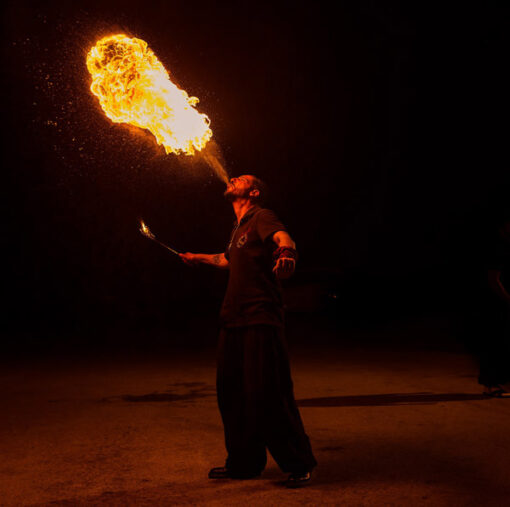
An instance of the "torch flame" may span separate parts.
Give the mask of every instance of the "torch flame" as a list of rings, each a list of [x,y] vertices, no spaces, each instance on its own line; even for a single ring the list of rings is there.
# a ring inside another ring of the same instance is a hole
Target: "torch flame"
[[[154,235],[142,220],[141,223],[140,232],[147,237],[151,239],[154,239],[155,237]]]
[[[210,122],[207,116],[198,112],[194,107],[199,102],[198,98],[189,96],[185,91],[178,88],[170,79],[169,74],[145,41],[137,38],[130,38],[123,34],[118,34],[102,38],[90,50],[87,56],[87,67],[92,77],[91,92],[98,97],[101,106],[108,118],[117,123],[126,123],[150,130],[159,144],[164,146],[166,153],[184,153],[191,155],[203,149],[212,136],[212,132],[209,126]]]

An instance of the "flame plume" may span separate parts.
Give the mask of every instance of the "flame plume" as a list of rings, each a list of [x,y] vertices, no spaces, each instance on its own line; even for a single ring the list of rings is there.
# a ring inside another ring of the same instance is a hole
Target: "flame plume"
[[[158,143],[164,146],[166,153],[184,154],[191,155],[203,149],[212,136],[212,132],[209,126],[210,122],[207,116],[198,112],[194,107],[199,102],[198,98],[189,96],[185,91],[178,88],[170,79],[169,74],[145,41],[121,34],[101,38],[90,50],[87,56],[87,67],[92,77],[91,92],[97,96],[107,117],[118,123],[128,123],[151,131]]]

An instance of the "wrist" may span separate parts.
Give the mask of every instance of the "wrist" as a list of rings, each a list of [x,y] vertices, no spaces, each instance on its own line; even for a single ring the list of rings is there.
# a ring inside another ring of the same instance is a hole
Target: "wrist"
[[[295,260],[293,261],[297,261],[298,257],[298,254],[296,249],[288,246],[281,246],[283,247],[278,247],[273,253],[273,261],[276,262],[281,258],[289,258]]]

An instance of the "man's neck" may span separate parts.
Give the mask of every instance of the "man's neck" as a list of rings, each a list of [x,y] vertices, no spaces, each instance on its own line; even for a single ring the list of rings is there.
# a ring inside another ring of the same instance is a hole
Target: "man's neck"
[[[233,209],[239,223],[246,213],[256,206],[256,205],[252,203],[249,199],[237,199],[232,202]]]

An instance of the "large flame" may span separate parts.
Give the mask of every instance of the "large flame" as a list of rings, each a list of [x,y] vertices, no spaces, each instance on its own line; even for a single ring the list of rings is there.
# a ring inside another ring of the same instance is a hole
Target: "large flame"
[[[87,67],[92,77],[91,92],[98,97],[102,108],[108,118],[115,122],[126,123],[150,130],[156,138],[158,143],[163,145],[167,153],[184,153],[191,155],[203,148],[212,137],[208,116],[198,112],[194,107],[199,101],[197,97],[192,97],[172,83],[166,70],[145,41],[137,38],[130,38],[123,34],[117,34],[100,39],[87,55]]]

